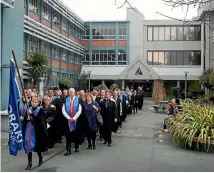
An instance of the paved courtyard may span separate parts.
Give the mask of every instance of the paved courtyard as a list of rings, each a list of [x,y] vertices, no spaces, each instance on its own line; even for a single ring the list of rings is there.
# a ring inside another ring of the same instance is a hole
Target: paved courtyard
[[[67,157],[64,156],[64,144],[59,144],[50,152],[48,156],[45,156],[45,163],[39,168],[35,167],[38,163],[38,159],[36,154],[34,154],[33,163],[34,167],[32,171],[43,172],[55,172],[59,171],[64,172],[95,172],[99,171],[120,172],[138,172],[142,171],[159,172],[163,171],[167,172],[171,171],[176,172],[182,171],[189,172],[197,172],[214,171],[214,165],[213,154],[202,153],[181,149],[173,145],[171,141],[171,138],[168,133],[162,132],[163,120],[166,114],[160,113],[155,113],[152,108],[152,102],[148,100],[145,101],[144,109],[136,114],[128,116],[127,121],[117,134],[114,134],[112,147],[107,147],[99,141],[97,141],[97,150],[86,150],[87,143],[81,146],[80,153],[72,153],[72,155]],[[27,156],[21,151],[17,157],[10,156],[8,152],[8,148],[5,140],[2,140],[1,169],[3,171],[13,172],[24,171],[27,164]]]

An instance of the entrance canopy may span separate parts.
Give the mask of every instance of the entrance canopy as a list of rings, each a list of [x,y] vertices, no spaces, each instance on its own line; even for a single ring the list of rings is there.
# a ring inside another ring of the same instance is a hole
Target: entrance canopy
[[[153,80],[160,79],[160,76],[145,62],[139,59],[138,59],[134,61],[126,68],[124,70],[119,76],[119,79],[126,80],[124,79],[131,80]]]

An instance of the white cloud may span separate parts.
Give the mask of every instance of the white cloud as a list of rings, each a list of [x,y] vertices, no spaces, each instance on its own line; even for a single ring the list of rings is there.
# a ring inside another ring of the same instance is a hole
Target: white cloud
[[[124,6],[120,9],[116,9],[121,5],[122,5],[125,0],[117,0],[117,4],[115,6],[115,1],[113,0],[60,0],[62,1],[74,12],[84,20],[86,21],[101,20],[126,20],[126,7],[128,7],[128,5]],[[129,1],[132,6],[137,8],[145,16],[146,20],[163,19],[168,19],[156,13],[157,12],[159,12],[171,17],[177,18],[184,19],[186,10],[182,11],[182,9],[180,8],[176,8],[172,10],[171,7],[165,5],[163,1],[161,0],[129,0]],[[197,16],[197,12],[196,8],[191,7],[189,11],[187,17],[189,19],[193,19],[191,18]]]

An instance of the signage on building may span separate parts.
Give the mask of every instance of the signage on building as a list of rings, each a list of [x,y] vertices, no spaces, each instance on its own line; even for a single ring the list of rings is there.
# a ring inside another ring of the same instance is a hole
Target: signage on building
[[[140,68],[138,67],[137,71],[136,71],[135,75],[143,75],[143,74]]]
[[[14,8],[15,4],[15,0],[0,0],[1,3],[7,7],[12,8]]]

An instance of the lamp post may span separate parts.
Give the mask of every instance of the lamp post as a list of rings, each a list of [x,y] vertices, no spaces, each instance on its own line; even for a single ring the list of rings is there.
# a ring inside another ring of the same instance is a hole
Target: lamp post
[[[88,86],[89,84],[88,89],[89,87],[89,93],[90,91],[90,87],[91,83],[90,85],[91,80],[90,82],[91,78],[91,71],[88,71],[89,82]]]
[[[187,74],[190,72],[184,71],[185,75],[185,99],[187,99]]]

